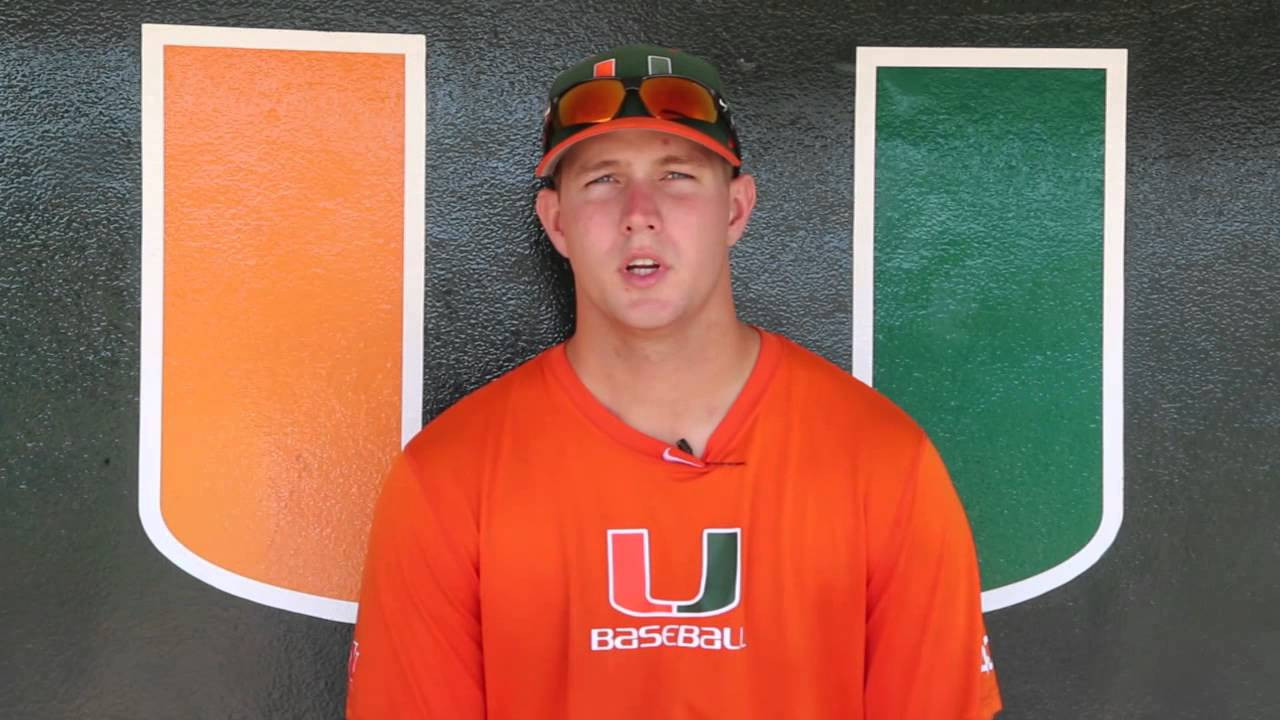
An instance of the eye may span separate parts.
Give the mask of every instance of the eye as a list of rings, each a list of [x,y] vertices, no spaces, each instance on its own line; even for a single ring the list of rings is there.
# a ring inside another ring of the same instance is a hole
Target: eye
[[[664,179],[692,179],[693,176],[679,171],[671,170],[664,175]]]
[[[612,174],[606,174],[587,181],[586,185],[605,184],[616,182],[616,180]]]

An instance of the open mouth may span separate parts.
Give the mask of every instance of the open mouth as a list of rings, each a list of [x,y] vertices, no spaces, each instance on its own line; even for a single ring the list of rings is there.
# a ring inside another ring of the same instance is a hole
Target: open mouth
[[[651,258],[637,258],[629,262],[626,266],[626,271],[632,275],[641,276],[646,276],[657,272],[661,267],[659,262]]]

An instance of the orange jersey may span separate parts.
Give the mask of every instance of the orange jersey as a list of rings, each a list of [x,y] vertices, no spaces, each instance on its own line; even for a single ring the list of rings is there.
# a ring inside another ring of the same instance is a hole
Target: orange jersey
[[[699,459],[634,430],[603,407],[577,378],[561,344],[461,400],[416,436],[393,465],[376,511],[351,658],[348,716],[354,720],[417,718],[508,720],[737,718],[938,720],[990,718],[1001,706],[981,614],[979,578],[970,529],[941,460],[921,429],[896,406],[840,369],[779,336],[763,333],[760,353],[751,376]]]

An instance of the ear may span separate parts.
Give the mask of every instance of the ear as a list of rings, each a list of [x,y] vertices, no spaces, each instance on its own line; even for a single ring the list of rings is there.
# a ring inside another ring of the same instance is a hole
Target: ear
[[[558,190],[551,188],[541,188],[537,195],[535,205],[537,215],[552,244],[561,256],[568,257],[565,235],[560,224],[560,204]]]
[[[729,187],[729,213],[727,245],[732,246],[737,243],[744,233],[756,203],[756,185],[753,175],[742,174],[730,180]]]

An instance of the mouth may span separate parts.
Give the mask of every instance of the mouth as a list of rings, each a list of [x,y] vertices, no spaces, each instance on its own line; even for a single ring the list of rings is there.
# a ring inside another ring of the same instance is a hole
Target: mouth
[[[625,271],[629,274],[638,277],[644,277],[656,273],[662,266],[656,259],[644,257],[631,259],[625,267]]]

